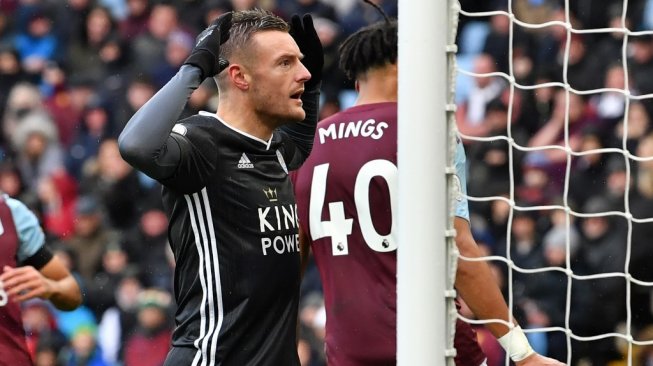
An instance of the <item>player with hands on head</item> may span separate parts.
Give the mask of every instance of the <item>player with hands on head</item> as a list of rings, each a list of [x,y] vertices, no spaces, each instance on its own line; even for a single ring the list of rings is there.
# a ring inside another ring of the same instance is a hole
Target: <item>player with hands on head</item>
[[[26,344],[20,303],[37,298],[48,300],[59,310],[73,310],[82,303],[82,297],[78,283],[60,259],[52,254],[45,244],[45,236],[36,217],[23,203],[4,194],[0,194],[0,320],[0,366],[31,365],[30,355]]]
[[[303,265],[311,248],[322,280],[326,312],[326,356],[329,364],[334,366],[391,365],[396,363],[396,248],[411,243],[396,243],[396,232],[397,128],[397,21],[386,20],[366,27],[348,37],[340,47],[340,67],[354,81],[359,94],[355,105],[319,122],[312,153],[301,168],[292,174],[297,200]],[[459,260],[455,285],[461,296],[479,319],[508,321],[509,310],[486,262]],[[519,366],[562,365],[559,361],[544,357],[534,352],[520,328],[511,329],[502,323],[492,322],[486,325],[508,352],[512,360]],[[461,366],[486,365],[486,358],[477,342],[476,335],[470,325],[457,319],[454,344],[457,351],[455,362]],[[456,201],[455,213],[456,245],[463,256],[475,258],[482,255],[471,234],[467,199],[462,193]],[[462,143],[458,138],[455,161],[458,181],[463,194],[465,190],[465,155]]]
[[[172,344],[165,365],[217,364],[222,365],[299,365],[296,343],[297,318],[300,277],[300,264],[294,194],[288,174],[299,167],[310,154],[317,121],[323,53],[310,16],[294,17],[291,25],[269,12],[257,9],[227,13],[215,20],[198,36],[196,46],[177,74],[129,120],[119,139],[120,151],[125,160],[163,185],[163,204],[169,219],[169,242],[176,259],[174,282],[177,307]],[[218,86],[218,107],[216,113],[202,112],[182,120],[178,120],[190,95],[206,77],[213,77]]]

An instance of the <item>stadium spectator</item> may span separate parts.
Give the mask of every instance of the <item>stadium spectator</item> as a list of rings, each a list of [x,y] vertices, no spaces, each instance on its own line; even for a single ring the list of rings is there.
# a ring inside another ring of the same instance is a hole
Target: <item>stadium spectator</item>
[[[128,255],[125,251],[118,243],[112,242],[103,250],[101,262],[101,268],[95,274],[91,282],[85,282],[86,304],[93,312],[96,319],[101,319],[107,309],[116,306],[115,294],[122,279],[125,272],[129,271],[129,259]]]
[[[63,362],[65,366],[85,366],[89,365],[96,366],[110,366],[103,358],[102,350],[97,343],[97,328],[92,324],[83,324],[76,328],[72,334],[71,338],[70,345],[66,351],[64,351]]]
[[[589,103],[596,111],[598,117],[605,122],[607,130],[611,128],[624,116],[626,104],[626,98],[623,92],[618,92],[625,90],[625,72],[621,64],[613,64],[606,69],[605,76],[605,81],[603,87],[620,91],[610,91],[595,95],[589,99]],[[631,80],[628,84],[632,84]]]
[[[19,60],[19,56],[15,48],[7,45],[0,46],[0,116],[3,116],[10,92],[16,84],[27,79],[27,75],[23,70]]]
[[[170,294],[166,292],[155,289],[145,289],[138,295],[138,325],[135,331],[127,341],[125,347],[124,366],[158,366],[163,364],[166,358],[172,336],[170,324],[170,311],[172,303]]]
[[[117,34],[117,27],[107,8],[97,6],[90,9],[86,17],[84,31],[80,36],[70,43],[67,53],[70,57],[67,61],[66,66],[71,70],[75,70],[75,74],[79,77],[91,80],[96,84],[100,84],[104,80],[121,70],[122,62],[126,57],[124,48]]]
[[[114,229],[127,230],[137,222],[137,198],[143,193],[137,173],[129,164],[122,159],[118,150],[118,142],[114,139],[105,139],[99,146],[97,157],[94,163],[90,163],[88,168],[83,172],[80,184],[81,193],[95,196],[105,211],[107,223]]]
[[[25,117],[19,119],[11,137],[11,142],[16,154],[16,164],[21,174],[22,179],[30,189],[37,191],[40,181],[48,176],[64,167],[63,152],[58,140],[58,130],[48,114],[40,112],[28,113]]]
[[[490,55],[482,54],[475,58],[473,72],[481,75],[474,78],[475,84],[473,88],[470,92],[467,100],[461,105],[457,115],[458,128],[462,134],[482,137],[487,135],[489,127],[484,124],[488,105],[494,100],[500,99],[500,97],[506,89],[506,84],[504,80],[497,76],[492,76],[486,75],[497,71],[495,61]]]
[[[27,347],[33,360],[37,360],[37,355],[39,348],[43,345],[47,344],[54,348],[57,352],[66,345],[67,340],[63,334],[58,330],[56,320],[49,305],[45,300],[38,299],[28,301],[22,308],[22,319],[25,330]]]
[[[76,219],[75,214],[75,205],[77,201],[77,182],[63,169],[59,169],[44,177],[38,182],[38,196],[41,203],[42,219],[45,230],[49,237],[56,239],[69,238],[73,233]]]
[[[598,215],[580,219],[581,238],[578,257],[579,261],[572,264],[571,269],[580,275],[592,275],[603,273],[625,272],[626,259],[626,226],[621,217],[617,216],[605,215],[610,209],[609,202],[602,197],[598,196],[589,200],[582,208],[582,213]],[[579,320],[575,331],[582,336],[589,336],[616,331],[618,324],[626,319],[625,299],[626,289],[626,282],[622,276],[574,281],[574,286],[585,295],[585,306],[571,308],[571,317]],[[595,364],[604,364],[620,358],[612,339],[606,338],[593,342],[575,342],[575,346],[572,350],[572,355],[576,361],[585,357]]]
[[[172,291],[173,268],[171,254],[167,235],[168,219],[159,201],[151,198],[141,206],[138,218],[138,224],[126,232],[123,239],[125,250],[128,255],[130,263],[134,264],[144,272],[142,277],[147,286],[165,289]]]
[[[24,31],[20,31],[15,35],[14,45],[19,54],[22,66],[26,72],[35,75],[40,74],[47,62],[57,60],[60,45],[53,31],[53,26],[51,16],[48,11],[44,6],[36,5],[29,10],[27,26]]]
[[[566,40],[560,44],[559,53],[557,58],[559,62],[558,69],[558,73],[563,79],[565,76],[568,83],[573,89],[580,91],[585,91],[595,89],[601,86],[604,81],[602,77],[603,75],[601,66],[598,60],[590,54],[587,48],[587,41],[583,39],[583,36],[574,33],[570,38],[568,48]],[[565,65],[562,64],[563,60],[567,62],[565,72]]]
[[[614,147],[623,148],[624,138],[626,138],[625,147],[631,154],[635,155],[640,141],[651,131],[651,120],[650,115],[643,103],[631,101],[628,108],[628,120],[622,119],[616,124],[613,131],[608,131],[607,135],[610,142],[610,147]]]
[[[550,178],[551,183],[561,192],[563,179],[567,162],[567,153],[562,149],[548,146],[568,147],[575,152],[581,151],[582,133],[587,126],[602,127],[592,111],[587,108],[586,102],[581,95],[558,90],[555,96],[553,109],[550,120],[528,141],[528,147],[536,147],[544,149],[529,152],[526,157],[526,161],[539,161]],[[567,107],[567,97],[569,105]]]
[[[79,181],[83,175],[84,170],[90,169],[89,165],[93,162],[99,151],[101,144],[107,139],[113,136],[113,122],[109,111],[106,105],[99,99],[92,99],[84,110],[76,129],[76,133],[70,144],[66,152],[66,170]]]
[[[76,256],[79,260],[77,269],[82,278],[85,283],[92,282],[95,274],[100,270],[102,262],[102,256],[105,251],[110,245],[119,243],[119,234],[105,225],[103,219],[103,214],[101,205],[94,196],[86,195],[79,198],[76,203],[75,210],[74,231],[72,235],[64,241],[65,245],[74,250]]]
[[[157,88],[163,87],[168,80],[174,76],[187,58],[192,50],[194,45],[194,40],[188,33],[181,31],[175,31],[170,34],[166,46],[164,59],[158,61],[152,68],[153,69],[150,74]]]
[[[117,97],[113,102],[115,111],[114,116],[116,130],[121,132],[127,122],[137,110],[141,108],[155,93],[158,90],[151,78],[145,75],[140,75],[137,77],[131,78],[128,82],[123,94]]]
[[[174,5],[171,4],[165,3],[157,3],[152,6],[151,14],[148,19],[148,25],[146,31],[135,37],[131,44],[131,54],[133,58],[132,65],[138,66],[140,72],[148,72],[150,67],[156,64],[165,57],[165,51],[166,45],[171,34],[175,31],[181,30],[179,25],[178,12]]]
[[[10,89],[6,89],[6,104],[4,110],[2,131],[5,144],[10,143],[15,131],[21,120],[31,113],[45,113],[45,108],[39,90],[34,84],[27,82],[18,82]]]
[[[98,332],[99,334],[99,342],[104,354],[104,359],[114,363],[120,364],[124,359],[124,350],[125,342],[134,332],[137,326],[138,318],[138,301],[139,295],[143,290],[143,285],[140,279],[141,271],[129,265],[121,274],[114,294],[115,298],[115,305],[111,307],[104,312],[100,321]]]
[[[122,39],[128,41],[132,41],[145,32],[146,32],[150,15],[150,4],[149,0],[126,0],[127,8],[127,16],[119,22],[118,28]]]
[[[590,198],[605,194],[606,189],[607,163],[611,156],[610,154],[594,153],[574,157],[573,162],[574,169],[569,173],[569,191],[568,196],[570,203],[577,207],[583,207]],[[581,140],[579,144],[580,151],[600,150],[606,147],[603,141],[602,133],[597,129],[590,126],[582,132]]]

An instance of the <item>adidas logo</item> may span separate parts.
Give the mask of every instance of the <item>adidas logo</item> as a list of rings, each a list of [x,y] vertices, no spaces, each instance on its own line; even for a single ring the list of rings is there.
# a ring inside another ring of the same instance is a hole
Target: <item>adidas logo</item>
[[[242,169],[243,168],[250,168],[248,169],[254,168],[254,166],[246,155],[247,154],[243,153],[240,159],[237,167]]]

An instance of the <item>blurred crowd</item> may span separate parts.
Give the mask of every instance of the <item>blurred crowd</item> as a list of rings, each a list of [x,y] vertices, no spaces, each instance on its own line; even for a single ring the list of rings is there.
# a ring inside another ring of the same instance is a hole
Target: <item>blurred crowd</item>
[[[356,0],[168,0],[0,0],[0,191],[23,201],[39,216],[51,247],[64,259],[82,285],[84,305],[73,312],[60,312],[41,301],[31,301],[24,306],[24,319],[30,348],[37,366],[116,365],[159,366],[166,356],[173,327],[174,302],[172,283],[174,261],[167,242],[167,219],[161,207],[160,184],[134,170],[120,158],[116,138],[132,115],[177,72],[193,48],[197,34],[214,18],[227,11],[262,7],[288,20],[292,14],[311,13],[325,49],[325,73],[322,97],[322,112],[325,117],[353,100],[355,93],[337,67],[337,48],[344,37],[363,26],[382,19],[380,14],[370,6]],[[302,335],[299,347],[304,365],[323,365],[322,346],[324,319],[320,320],[322,301],[318,274],[310,269],[302,309]],[[210,78],[192,94],[182,117],[204,110],[216,111],[216,85]],[[376,0],[390,16],[397,17],[397,1]]]
[[[51,247],[63,258],[82,284],[85,302],[79,310],[61,313],[40,300],[25,304],[24,319],[36,365],[160,365],[168,350],[174,310],[172,287],[173,259],[167,243],[167,219],[161,207],[159,184],[129,167],[118,154],[116,138],[133,113],[176,73],[192,49],[196,35],[215,17],[226,11],[262,6],[287,19],[294,13],[312,13],[325,53],[321,118],[351,105],[356,97],[352,85],[338,69],[337,45],[349,34],[382,18],[376,10],[357,0],[1,0],[0,13],[0,190],[23,201],[39,215]],[[464,137],[469,165],[468,192],[471,197],[512,197],[518,207],[535,208],[513,210],[505,200],[469,201],[474,235],[487,254],[506,256],[522,269],[550,267],[558,270],[534,273],[508,270],[504,262],[492,261],[496,276],[524,328],[568,327],[581,338],[610,333],[632,334],[636,341],[653,340],[652,290],[646,283],[653,280],[653,248],[648,248],[653,229],[653,173],[653,99],[646,96],[653,91],[653,36],[643,33],[625,36],[624,31],[570,32],[560,24],[528,28],[503,15],[462,17],[458,31],[458,67],[482,75],[498,72],[515,78],[514,88],[505,77],[458,75],[456,91],[458,128]],[[538,25],[553,20],[568,22],[575,29],[619,28],[636,32],[653,30],[653,0],[570,0],[568,18],[562,0],[513,0],[511,10],[519,21]],[[303,365],[324,366],[323,344],[325,316],[318,271],[309,265],[302,287],[299,350]],[[588,341],[572,340],[573,365],[623,365],[629,348],[618,336]],[[567,338],[563,331],[529,333],[529,337],[538,352],[563,360],[567,358]],[[216,110],[215,82],[207,80],[192,94],[183,115]],[[468,12],[507,10],[507,1],[461,0],[462,9]],[[503,364],[502,350],[481,326],[478,335],[489,357],[489,365]],[[653,363],[653,346],[634,346],[633,365]],[[397,0],[375,0],[392,18],[397,16]],[[556,86],[555,82],[567,83],[571,89]],[[619,272],[622,276],[591,276]],[[564,205],[571,210],[546,208]]]
[[[538,25],[552,21],[565,22],[576,30],[596,30],[592,32],[570,32],[561,24],[533,27],[523,26],[503,14],[484,17],[464,17],[459,28],[459,68],[481,75],[476,77],[459,74],[457,89],[457,121],[460,132],[470,138],[464,139],[469,163],[468,192],[473,197],[497,196],[513,200],[518,209],[512,210],[506,200],[470,201],[471,219],[474,235],[487,254],[506,256],[518,267],[528,271],[510,271],[504,262],[492,261],[497,278],[507,297],[511,296],[518,319],[524,328],[567,327],[578,337],[591,337],[611,333],[623,334],[624,338],[609,336],[602,339],[572,340],[572,365],[624,365],[629,354],[625,336],[629,334],[637,341],[653,341],[653,309],[651,305],[653,272],[653,224],[645,219],[653,218],[653,94],[653,36],[645,31],[653,31],[653,1],[649,0],[572,0],[566,15],[564,1],[524,0],[512,2],[512,12],[518,21]],[[528,337],[540,353],[567,361],[567,338],[563,331],[531,333]],[[462,8],[467,11],[508,10],[504,1],[486,2],[462,1]],[[650,365],[653,361],[653,348],[635,345],[631,355],[634,365]],[[502,355],[490,338],[488,354]],[[514,77],[514,89],[506,77],[486,75],[490,73],[501,73]],[[548,267],[557,270],[534,273],[527,270]],[[567,83],[568,89],[551,83]],[[625,36],[627,30],[638,33]],[[569,211],[553,207],[567,206]]]

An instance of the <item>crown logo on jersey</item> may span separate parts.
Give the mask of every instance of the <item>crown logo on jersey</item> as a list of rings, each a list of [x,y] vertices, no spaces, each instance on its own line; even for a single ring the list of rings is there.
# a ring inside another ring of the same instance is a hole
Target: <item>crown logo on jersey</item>
[[[239,168],[246,168],[250,169],[255,167],[254,166],[250,160],[244,152],[241,157],[237,166]]]
[[[278,197],[276,187],[274,190],[270,188],[268,188],[263,190],[264,193],[271,203],[272,202],[276,202],[278,199]]]

